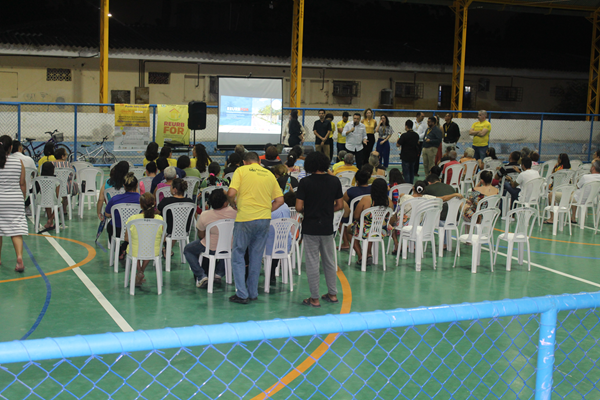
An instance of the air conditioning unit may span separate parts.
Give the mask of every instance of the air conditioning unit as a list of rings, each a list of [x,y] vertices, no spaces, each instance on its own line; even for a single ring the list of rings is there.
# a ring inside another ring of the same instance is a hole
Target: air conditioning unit
[[[391,89],[382,89],[380,93],[380,105],[383,106],[392,106],[393,104],[393,93]]]

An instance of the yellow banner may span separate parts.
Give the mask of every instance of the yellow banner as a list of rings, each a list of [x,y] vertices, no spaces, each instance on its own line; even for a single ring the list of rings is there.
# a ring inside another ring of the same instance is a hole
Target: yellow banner
[[[188,105],[157,105],[158,117],[156,132],[156,141],[159,146],[164,146],[164,142],[176,142],[189,145],[190,137],[190,131],[188,128]]]
[[[144,127],[150,127],[150,122],[149,105],[116,104],[115,107],[115,126]]]

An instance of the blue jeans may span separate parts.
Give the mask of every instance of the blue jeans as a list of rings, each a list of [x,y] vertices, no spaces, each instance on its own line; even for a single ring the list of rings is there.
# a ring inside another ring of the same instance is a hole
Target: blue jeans
[[[503,195],[506,195],[507,191],[510,194],[511,198],[511,203],[513,203],[518,200],[521,189],[517,187],[515,189],[507,180],[504,184],[504,190]]]
[[[206,257],[203,260],[203,265],[206,264],[206,272],[199,262],[199,255],[205,252],[205,247],[200,240],[195,240],[184,247],[184,255],[189,264],[189,265],[193,272],[196,279],[202,279],[207,276],[208,265],[209,261]],[[224,260],[217,260],[215,268],[215,274],[224,277],[225,271]],[[216,251],[209,251],[209,254],[214,255]]]
[[[270,224],[270,219],[261,219],[244,222],[235,222],[233,234],[232,263],[232,267],[236,288],[236,295],[242,299],[258,297],[258,281],[261,269],[261,264],[266,245]],[[249,253],[249,258],[248,277],[246,282],[246,267],[244,256],[247,249]]]
[[[410,162],[402,161],[402,169],[405,182],[408,183],[413,184],[414,176],[414,170],[415,164],[414,162]]]
[[[389,140],[382,144],[380,142],[384,139],[378,138],[377,141],[376,149],[379,154],[380,154],[379,159],[380,164],[383,164],[384,167],[387,168],[389,164],[389,159],[390,149]]]
[[[478,160],[482,160],[486,157],[486,153],[488,149],[489,146],[472,146],[475,152],[475,159]]]

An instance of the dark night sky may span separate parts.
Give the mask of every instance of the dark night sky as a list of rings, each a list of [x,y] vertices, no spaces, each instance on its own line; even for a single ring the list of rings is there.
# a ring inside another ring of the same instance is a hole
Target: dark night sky
[[[221,1],[207,0],[113,0],[110,9],[114,17],[111,21],[111,47],[169,48],[177,50],[197,50],[289,56],[291,36],[292,0]],[[451,64],[453,43],[454,15],[449,7],[362,0],[306,0],[304,55],[310,57],[355,58],[375,60],[412,61],[439,64]],[[583,17],[574,17],[484,10],[473,7],[469,12],[467,65],[588,71],[592,24]],[[19,32],[42,33],[47,37],[73,36],[88,39],[97,45],[99,0],[66,0],[60,1],[24,0],[3,5],[4,11],[0,17],[0,34]]]

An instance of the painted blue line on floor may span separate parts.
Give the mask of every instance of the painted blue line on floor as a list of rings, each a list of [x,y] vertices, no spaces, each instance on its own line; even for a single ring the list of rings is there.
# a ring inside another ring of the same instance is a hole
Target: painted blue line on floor
[[[105,251],[103,252],[107,253],[107,249],[103,246],[100,243],[96,242],[96,245],[100,247],[102,251]]]
[[[555,253],[551,253],[535,251],[531,251],[531,253],[533,253],[545,255],[549,255],[567,257],[574,258],[587,259],[596,260],[600,260],[600,258],[596,257],[588,257],[584,256],[570,255]],[[497,246],[500,248],[507,249],[507,246]],[[517,245],[515,242],[515,246],[513,250],[516,251],[517,247]]]
[[[51,286],[49,280],[43,271],[30,250],[27,245],[23,243],[25,249],[32,261],[35,266],[44,280],[46,285],[47,292],[45,302],[40,313],[32,327],[30,329],[20,340],[24,340],[28,338],[35,330],[38,326],[42,320],[47,310],[50,303],[51,297]]]

